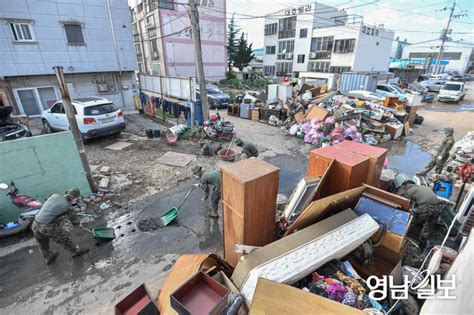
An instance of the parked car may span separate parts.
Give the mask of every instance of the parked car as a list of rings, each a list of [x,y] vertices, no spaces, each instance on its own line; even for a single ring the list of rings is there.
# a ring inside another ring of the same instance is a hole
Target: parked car
[[[419,84],[426,88],[430,91],[435,92],[439,92],[439,91],[441,87],[446,81],[447,80],[439,79],[430,79],[420,82]]]
[[[378,93],[369,91],[361,90],[354,90],[347,93],[347,96],[374,102],[380,101],[384,101],[386,97],[385,96]]]
[[[375,92],[387,97],[397,97],[401,100],[403,101],[407,99],[407,92],[399,87],[395,85],[386,83],[387,84],[378,84]]]
[[[451,81],[447,81],[446,83],[441,86],[438,96],[438,100],[440,101],[449,102],[458,102],[461,100],[463,100],[466,94],[466,90],[464,88],[464,82]]]
[[[206,89],[209,107],[210,109],[221,108],[227,108],[230,102],[230,96],[221,90],[221,89],[214,85],[206,85]],[[200,99],[200,93],[199,88],[197,85],[196,88],[197,99]]]
[[[88,140],[94,138],[114,134],[120,134],[125,127],[125,123],[122,111],[115,105],[111,101],[104,98],[92,97],[71,100],[75,113],[78,126],[84,140]],[[42,123],[46,133],[50,133],[56,131],[60,131],[69,130],[69,123],[62,102],[60,101],[52,105],[51,108],[42,112]]]

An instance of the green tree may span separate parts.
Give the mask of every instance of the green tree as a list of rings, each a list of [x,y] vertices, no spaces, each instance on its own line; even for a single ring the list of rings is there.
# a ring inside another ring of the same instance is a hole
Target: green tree
[[[240,29],[235,23],[234,18],[234,14],[233,14],[228,26],[227,39],[227,58],[228,68],[230,72],[232,71],[232,67],[234,60],[234,56],[237,50],[238,40],[237,35],[240,31]]]
[[[247,67],[254,57],[254,55],[252,52],[252,44],[248,45],[247,41],[244,37],[244,34],[242,33],[237,46],[237,51],[236,51],[233,59],[234,63],[235,68],[236,66],[241,72],[246,67]]]

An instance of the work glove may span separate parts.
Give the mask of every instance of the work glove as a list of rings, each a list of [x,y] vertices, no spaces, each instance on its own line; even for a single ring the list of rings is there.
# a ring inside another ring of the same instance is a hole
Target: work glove
[[[191,185],[196,188],[198,188],[202,186],[200,183],[195,184]]]

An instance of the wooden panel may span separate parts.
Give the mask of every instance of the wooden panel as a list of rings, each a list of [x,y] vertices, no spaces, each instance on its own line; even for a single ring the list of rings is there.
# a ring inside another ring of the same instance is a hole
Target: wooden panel
[[[332,168],[328,177],[326,188],[324,192],[322,192],[322,197],[338,193],[362,185],[365,179],[369,164],[369,158],[331,146],[311,151],[310,156],[308,174],[310,176],[322,176],[321,172],[328,167],[329,161],[333,159],[336,161]]]
[[[344,141],[335,146],[335,147],[364,156],[369,158],[369,165],[364,182],[367,184],[379,187],[380,183],[380,178],[382,171],[384,163],[385,158],[387,154],[387,150],[383,148],[372,146],[366,144],[353,141]]]
[[[274,232],[276,205],[276,199],[278,191],[278,182],[279,170],[277,167],[258,159],[248,159],[238,163],[226,165],[221,168],[223,212],[224,246],[224,257],[232,266],[236,265],[240,256],[234,252],[234,248],[235,244],[258,246],[263,246],[273,241],[274,237]]]
[[[281,284],[261,278],[258,282],[256,291],[250,311],[251,315],[288,314],[292,315],[299,314],[366,314],[359,310],[328,299],[312,293],[306,292],[302,290],[285,284]]]
[[[322,121],[324,121],[327,117],[329,115],[329,111],[328,110],[318,106],[313,106],[309,112],[306,116],[306,120],[319,119]]]

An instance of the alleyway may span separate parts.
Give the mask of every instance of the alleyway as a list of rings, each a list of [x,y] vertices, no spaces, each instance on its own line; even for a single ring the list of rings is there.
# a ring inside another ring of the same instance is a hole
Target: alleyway
[[[73,261],[67,252],[59,248],[60,255],[56,263],[50,266],[44,265],[36,244],[29,233],[19,238],[0,243],[0,276],[4,280],[0,290],[0,309],[3,314],[28,314],[33,308],[37,314],[87,314],[94,313],[111,314],[114,303],[122,296],[145,281],[153,296],[157,296],[168,271],[179,256],[184,253],[215,252],[222,253],[222,235],[219,221],[209,219],[206,215],[207,210],[200,200],[201,192],[195,190],[183,207],[176,222],[167,227],[151,232],[142,232],[135,226],[141,219],[160,216],[163,212],[179,203],[191,184],[190,173],[191,164],[182,168],[166,166],[156,163],[156,159],[169,150],[198,155],[200,144],[190,141],[182,141],[175,147],[168,147],[163,140],[150,140],[145,138],[143,129],[149,127],[156,129],[157,123],[136,115],[128,115],[129,129],[118,138],[106,138],[93,141],[86,147],[91,164],[96,167],[106,165],[111,166],[115,172],[132,174],[135,182],[115,202],[121,205],[120,210],[111,209],[101,220],[90,224],[98,226],[105,222],[112,227],[119,227],[117,234],[122,236],[110,243],[97,245],[87,232],[75,229],[73,233],[82,245],[91,248],[91,253]],[[393,141],[385,144],[389,150],[389,165],[411,175],[425,165],[442,139],[441,129],[449,125],[455,128],[455,138],[459,139],[472,128],[473,112],[464,110],[474,98],[471,93],[461,105],[437,104],[429,105],[419,113],[425,118],[423,125],[414,127],[413,134],[400,141]],[[278,128],[252,121],[228,117],[235,124],[238,136],[255,142],[261,153],[260,157],[281,168],[279,192],[289,196],[298,178],[306,172],[308,155],[311,147],[294,137],[289,136]],[[118,140],[132,142],[131,146],[121,151],[113,151],[102,149]],[[220,163],[216,158],[197,157],[197,162],[207,168],[217,168]],[[222,109],[221,114],[226,117]]]

